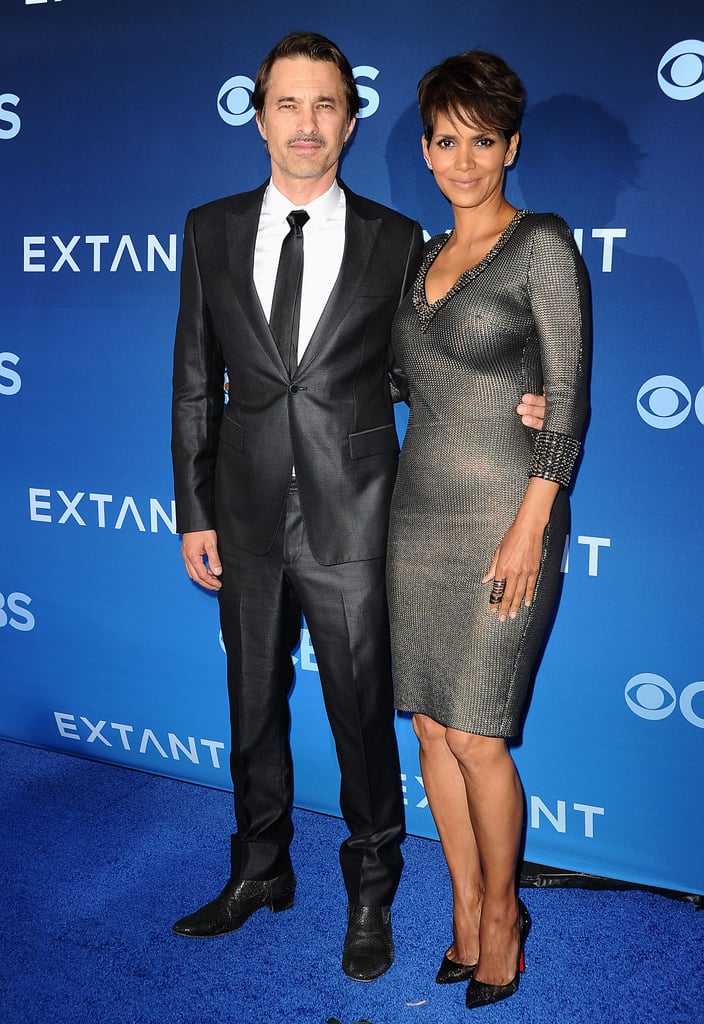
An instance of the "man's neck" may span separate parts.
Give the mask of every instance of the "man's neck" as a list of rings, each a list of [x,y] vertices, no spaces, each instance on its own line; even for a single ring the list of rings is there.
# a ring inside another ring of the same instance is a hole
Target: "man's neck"
[[[280,193],[291,202],[293,207],[299,207],[307,205],[327,192],[336,180],[337,164],[321,177],[308,179],[304,178],[300,179],[282,175],[276,167],[272,166],[271,180]]]

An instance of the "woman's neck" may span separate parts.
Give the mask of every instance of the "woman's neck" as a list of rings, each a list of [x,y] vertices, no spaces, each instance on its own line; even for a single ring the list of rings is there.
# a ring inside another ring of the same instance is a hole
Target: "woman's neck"
[[[485,205],[480,208],[454,208],[454,244],[461,248],[470,248],[483,240],[498,237],[505,229],[516,213],[516,209],[502,196],[499,202],[491,205]]]

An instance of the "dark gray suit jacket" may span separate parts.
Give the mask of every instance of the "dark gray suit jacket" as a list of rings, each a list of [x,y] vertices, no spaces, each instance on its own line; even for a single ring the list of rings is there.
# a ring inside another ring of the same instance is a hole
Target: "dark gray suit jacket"
[[[392,360],[389,344],[391,322],[401,299],[412,283],[421,259],[422,235],[418,224],[343,187],[347,202],[345,247],[340,273],[314,334],[292,379],[284,366],[260,304],[253,280],[254,246],[265,185],[254,191],[221,199],[191,211],[186,221],[181,276],[181,300],[175,344],[172,446],[178,531],[217,529],[219,543],[263,555],[272,545],[285,505],[294,462],[303,513],[312,550],[319,563],[330,564],[380,557],[385,553],[389,504],[397,466],[398,445],[387,373]],[[228,370],[229,402],[224,406],[223,373]]]

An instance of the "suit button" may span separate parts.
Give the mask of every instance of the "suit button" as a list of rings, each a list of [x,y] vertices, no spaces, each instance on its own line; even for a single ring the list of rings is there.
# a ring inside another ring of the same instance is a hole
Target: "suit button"
[[[289,392],[292,394],[297,394],[299,391],[299,387],[298,385],[294,383],[289,386]]]

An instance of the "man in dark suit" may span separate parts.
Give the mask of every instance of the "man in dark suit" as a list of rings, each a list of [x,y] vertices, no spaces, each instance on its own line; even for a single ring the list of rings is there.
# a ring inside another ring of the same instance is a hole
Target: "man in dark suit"
[[[231,878],[218,898],[173,926],[180,935],[212,935],[236,929],[260,906],[282,911],[292,904],[295,884],[290,858],[292,783],[288,696],[293,678],[291,652],[299,638],[302,611],[309,627],[341,771],[340,805],[350,832],[339,853],[349,904],[343,968],[353,979],[371,980],[391,966],[393,951],[389,910],[401,873],[404,818],[393,716],[384,571],[388,510],[396,470],[398,446],[387,369],[391,319],[418,268],[423,240],[419,225],[350,191],[336,179],[340,154],[353,129],[359,101],[350,65],[335,45],[313,33],[295,33],[273,49],[258,71],[253,98],[257,122],[271,159],[271,181],[256,190],[208,204],[188,214],[184,242],[181,301],[175,349],[173,441],[177,515],[185,564],[191,579],[219,592],[222,631],[227,654],[232,736],[231,765],[238,833],[233,837]],[[297,352],[281,351],[270,327],[279,256],[285,236],[303,230],[304,254]],[[289,228],[286,218],[292,210],[305,210],[309,218],[301,229]],[[228,371],[229,399],[223,410],[223,376]]]
[[[223,639],[227,652],[232,741],[231,763],[237,832],[232,838],[230,879],[219,896],[173,926],[179,935],[208,936],[235,930],[257,909],[285,910],[293,903],[295,880],[290,859],[292,784],[288,697],[293,679],[291,652],[299,638],[302,612],[310,630],[341,772],[340,806],[350,833],[339,851],[349,910],[342,969],[356,980],[371,980],[386,971],[394,958],[389,909],[401,874],[404,818],[393,716],[384,569],[389,504],[396,471],[398,446],[388,379],[390,323],[419,266],[423,238],[418,224],[352,192],[336,178],[341,151],[353,131],[359,100],[349,62],[332,42],[313,33],[294,33],[272,49],[258,71],[252,100],[271,161],[271,181],[253,191],[213,202],[190,212],[186,223],[174,368],[173,451],[177,516],[185,565],[191,580],[218,592]],[[230,399],[224,405],[223,374],[228,373]]]

